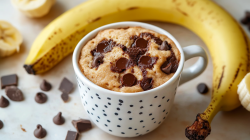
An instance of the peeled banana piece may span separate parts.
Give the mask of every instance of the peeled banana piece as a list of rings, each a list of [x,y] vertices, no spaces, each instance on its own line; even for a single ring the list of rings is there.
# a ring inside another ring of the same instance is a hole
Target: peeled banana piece
[[[11,0],[11,1],[14,6],[15,7],[25,15],[32,18],[38,18],[43,16],[47,14],[48,13],[55,2],[57,0]]]
[[[249,112],[250,110],[250,73],[248,73],[240,83],[238,86],[238,90],[237,92],[239,96],[240,101],[243,107],[247,109]]]
[[[20,46],[23,40],[23,39],[19,31],[13,26],[9,23],[5,21],[0,20],[0,57],[4,57],[9,56],[19,51]]]

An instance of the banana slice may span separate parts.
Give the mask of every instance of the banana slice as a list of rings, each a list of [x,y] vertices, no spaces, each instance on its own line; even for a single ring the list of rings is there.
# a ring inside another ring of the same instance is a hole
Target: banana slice
[[[242,106],[244,106],[249,112],[250,110],[250,73],[248,73],[241,82],[238,86],[238,90],[237,92],[239,96],[239,98],[241,102]]]
[[[55,0],[11,0],[12,4],[23,13],[27,16],[32,18],[36,18],[41,17],[47,14],[55,2]]]
[[[14,53],[19,51],[20,46],[23,40],[23,39],[19,31],[13,26],[9,23],[5,21],[0,20],[0,57],[5,57],[14,54]]]

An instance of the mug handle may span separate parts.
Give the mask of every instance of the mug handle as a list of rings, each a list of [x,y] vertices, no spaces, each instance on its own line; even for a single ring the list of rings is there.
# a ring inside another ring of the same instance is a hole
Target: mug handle
[[[205,69],[206,68],[208,63],[208,59],[206,51],[201,47],[197,45],[193,45],[185,47],[184,46],[183,50],[185,58],[185,62],[186,61],[191,58],[195,57],[199,57],[198,61],[195,64],[188,68],[183,70],[179,84],[180,85],[181,85],[190,80],[196,77],[202,73]]]

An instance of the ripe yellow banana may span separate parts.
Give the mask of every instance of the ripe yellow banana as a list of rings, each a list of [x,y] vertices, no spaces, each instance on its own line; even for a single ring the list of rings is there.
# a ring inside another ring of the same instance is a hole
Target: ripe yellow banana
[[[193,31],[200,36],[207,45],[212,56],[214,68],[213,87],[213,93],[211,102],[205,112],[197,116],[195,123],[186,129],[186,135],[189,139],[196,140],[203,140],[210,132],[210,123],[217,112],[221,110],[228,111],[237,108],[240,104],[237,94],[237,86],[249,70],[250,62],[249,41],[246,35],[237,22],[229,14],[216,4],[209,0],[90,0],[70,10],[59,17],[52,22],[42,31],[33,44],[24,66],[28,73],[33,74],[40,74],[49,70],[66,56],[71,53],[78,42],[82,37],[92,30],[98,27],[112,22],[138,20],[140,21],[149,20],[161,21],[175,23],[186,27]]]

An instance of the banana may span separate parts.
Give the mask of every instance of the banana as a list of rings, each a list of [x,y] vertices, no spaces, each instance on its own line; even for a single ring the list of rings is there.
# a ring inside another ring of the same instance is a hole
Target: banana
[[[137,20],[142,21],[152,20],[157,21],[169,22],[181,25],[191,30],[201,37],[208,47],[213,60],[214,69],[212,97],[211,102],[205,112],[197,115],[197,119],[192,126],[186,128],[186,135],[189,139],[196,140],[201,140],[206,138],[210,133],[211,129],[210,125],[213,118],[219,110],[230,111],[241,105],[237,93],[237,86],[249,70],[250,63],[249,42],[247,36],[236,21],[225,11],[213,2],[209,0],[123,0],[90,0],[68,11],[53,21],[42,31],[34,42],[25,63],[24,67],[29,74],[40,74],[49,70],[69,54],[73,52],[75,46],[82,37],[92,30],[100,26],[113,22]]]
[[[13,26],[9,23],[5,21],[0,20],[0,57],[4,57],[9,56],[19,51],[20,46],[23,40],[23,39],[19,31]]]
[[[41,17],[47,14],[55,2],[55,0],[11,0],[12,4],[15,7],[25,15],[32,18],[36,18]]]
[[[250,91],[249,93],[250,89],[250,73],[248,73],[240,83],[238,86],[238,90],[237,92],[239,96],[239,98],[243,107],[245,107],[249,112],[250,110]]]

